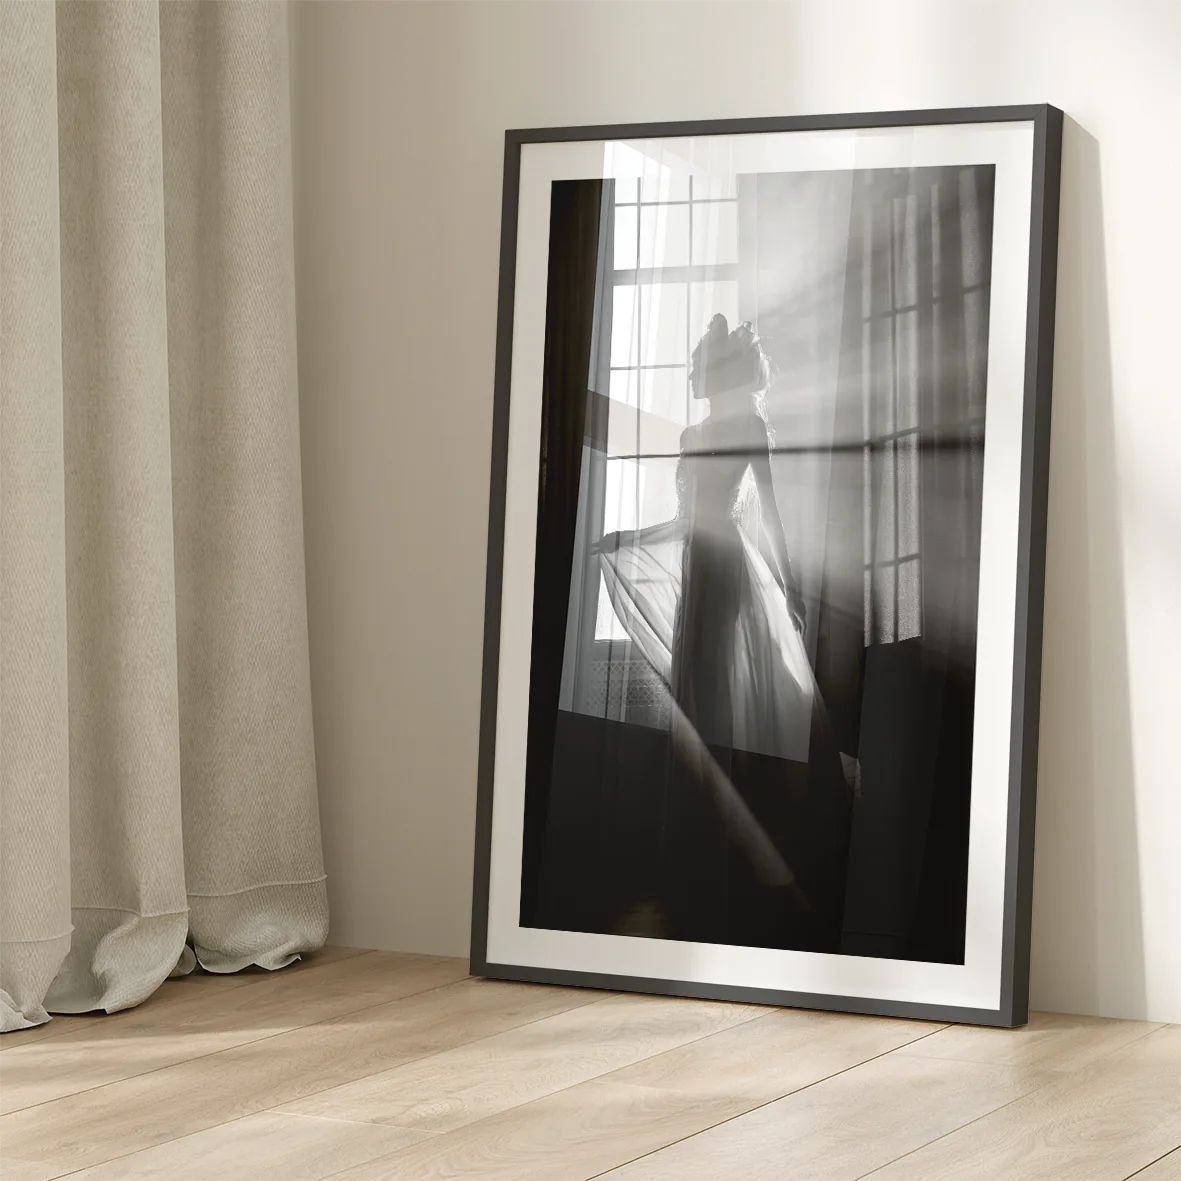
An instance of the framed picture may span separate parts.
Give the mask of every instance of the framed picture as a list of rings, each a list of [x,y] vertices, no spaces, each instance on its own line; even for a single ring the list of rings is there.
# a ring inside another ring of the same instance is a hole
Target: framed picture
[[[1026,1021],[1062,113],[1049,105],[517,131],[506,134],[471,971],[493,977],[1001,1025]]]

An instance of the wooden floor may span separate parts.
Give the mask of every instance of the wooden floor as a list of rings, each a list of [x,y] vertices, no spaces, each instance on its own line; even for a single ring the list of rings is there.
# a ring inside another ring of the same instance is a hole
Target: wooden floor
[[[0,1038],[0,1175],[12,1181],[60,1177],[156,1181],[469,1178],[553,1181],[589,1178],[734,1181],[873,1178],[877,1181],[1181,1180],[1181,1026],[1039,1014],[1025,1030],[1005,1031],[474,980],[461,961],[332,948],[282,972],[171,980],[144,1006],[109,1016],[70,1017]]]

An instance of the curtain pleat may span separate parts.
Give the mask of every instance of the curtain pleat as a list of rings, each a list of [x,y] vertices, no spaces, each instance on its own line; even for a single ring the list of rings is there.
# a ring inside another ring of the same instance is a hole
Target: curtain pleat
[[[42,1002],[70,946],[70,814],[63,423],[59,267],[60,249],[55,17],[53,5],[30,3],[0,5],[0,940],[0,1021],[6,1030],[47,1020]]]
[[[161,4],[163,75],[163,155],[179,664],[182,796],[191,931],[198,959],[207,967],[228,971],[256,961],[275,968],[323,936],[325,904],[311,726],[297,392],[286,27],[283,7],[272,4]],[[273,929],[259,927],[260,912]]]
[[[285,7],[275,4],[67,2],[55,6],[4,5],[4,272],[0,284],[4,454],[3,559],[3,883],[0,984],[11,997],[6,1028],[40,1020],[38,988],[49,1011],[115,1010],[145,1000],[165,977],[198,961],[213,971],[281,966],[326,938],[327,913],[314,773],[304,583],[295,354]],[[58,462],[32,473],[37,502],[25,510],[29,447],[20,432],[40,431]],[[66,955],[47,989],[33,982],[27,945]],[[32,157],[48,135],[55,159],[7,168],[9,139]],[[44,219],[42,255],[30,260],[23,220]],[[42,821],[32,841],[29,814],[61,795],[69,805]],[[58,586],[56,615],[52,595],[28,604],[36,579]],[[48,656],[9,643],[10,634],[36,636]],[[22,84],[7,69],[10,54],[37,76]],[[65,880],[70,911],[46,909]],[[22,103],[34,109],[40,132],[23,130]],[[68,772],[47,753],[68,744]],[[9,365],[10,337],[25,369]],[[12,29],[31,44],[21,54]]]
[[[65,438],[66,570],[69,685],[71,885],[74,934],[69,954],[48,995],[47,1008],[63,1012],[122,1008],[145,999],[172,970],[186,941],[187,921],[181,828],[176,642],[160,102],[160,46],[157,8],[146,4],[68,3],[57,7],[57,99],[60,177],[62,361]]]

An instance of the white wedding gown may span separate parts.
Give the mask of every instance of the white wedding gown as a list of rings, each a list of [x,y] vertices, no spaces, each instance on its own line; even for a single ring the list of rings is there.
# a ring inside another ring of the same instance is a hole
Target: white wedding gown
[[[788,613],[785,594],[760,545],[761,530],[758,497],[749,474],[750,448],[734,445],[735,425],[708,420],[684,431],[677,472],[678,514],[673,520],[643,529],[611,533],[596,547],[612,607],[626,633],[697,728],[705,743],[801,762],[807,762],[816,685],[802,637]],[[760,422],[758,433],[738,428],[740,441],[767,446]]]

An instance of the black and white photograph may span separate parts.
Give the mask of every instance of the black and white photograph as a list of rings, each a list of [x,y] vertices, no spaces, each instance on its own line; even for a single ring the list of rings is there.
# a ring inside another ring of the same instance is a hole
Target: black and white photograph
[[[730,193],[647,174],[636,182],[556,181],[552,201],[543,400],[543,475],[533,633],[521,923],[527,926],[956,963],[963,959],[986,377],[993,170],[992,166],[738,175]]]
[[[719,984],[777,989],[800,967],[811,991],[842,993],[840,961],[866,989],[876,970],[897,1004],[919,1002],[925,971],[947,984],[992,976],[984,1009],[998,1009],[1010,771],[1020,517],[1033,495],[1008,450],[1029,454],[1026,325],[1034,179],[1033,120],[749,134],[590,136],[576,144],[521,141],[512,277],[509,427],[504,535],[505,584],[495,674],[512,697],[513,788],[498,769],[490,834],[489,927],[512,928],[525,968],[573,969],[658,978],[690,948]],[[502,693],[496,719],[498,743],[508,736]]]

